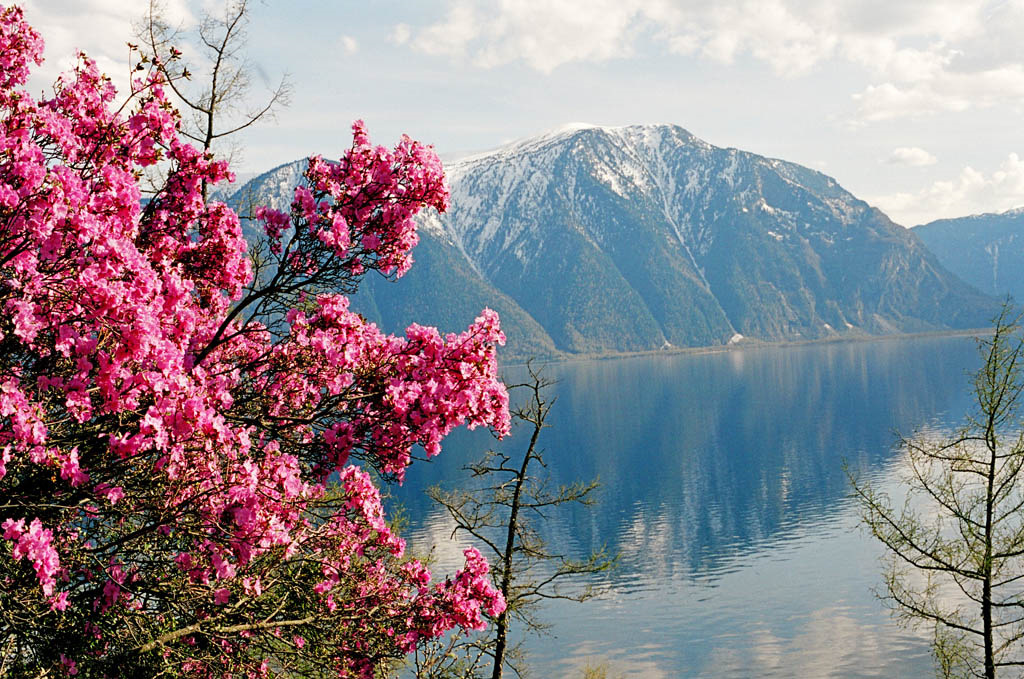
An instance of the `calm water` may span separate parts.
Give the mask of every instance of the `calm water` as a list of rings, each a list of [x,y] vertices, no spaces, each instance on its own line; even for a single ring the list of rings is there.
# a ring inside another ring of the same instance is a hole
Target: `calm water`
[[[610,677],[920,677],[932,673],[927,633],[900,629],[870,591],[880,584],[877,546],[857,529],[857,511],[850,499],[843,462],[887,485],[897,462],[893,432],[948,428],[960,421],[970,404],[967,374],[980,364],[973,339],[933,338],[752,350],[700,356],[669,356],[551,366],[558,400],[542,439],[553,482],[601,479],[598,505],[552,515],[541,530],[550,543],[577,557],[604,543],[621,553],[621,567],[598,581],[608,589],[602,598],[581,604],[555,603],[542,611],[555,636],[528,639],[536,677],[579,677],[584,664],[607,663]],[[415,464],[404,487],[396,492],[412,520],[406,533],[417,550],[437,543],[439,573],[458,568],[461,545],[448,541],[452,523],[420,493],[428,484],[455,484],[466,478],[460,467],[495,443],[483,432],[459,432],[433,464]],[[512,453],[524,445],[522,434],[503,442]]]

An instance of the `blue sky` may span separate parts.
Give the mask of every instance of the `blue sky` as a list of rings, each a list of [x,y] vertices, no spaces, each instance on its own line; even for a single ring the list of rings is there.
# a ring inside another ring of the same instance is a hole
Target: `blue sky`
[[[731,146],[815,167],[904,224],[1024,206],[1024,47],[1024,0],[715,0],[375,0],[322,2],[270,0],[252,5],[248,52],[257,73],[271,83],[287,72],[295,89],[290,107],[237,140],[245,150],[235,169],[254,173],[313,152],[335,157],[348,143],[350,121],[363,117],[376,141],[390,145],[402,132],[434,145],[444,158],[486,149],[572,122],[603,124],[675,123],[718,146]],[[31,85],[40,88],[51,81],[76,48],[86,49],[116,81],[123,82],[132,21],[143,8],[141,0],[28,0],[25,13],[47,40],[48,62]],[[167,0],[167,13],[188,29],[205,10],[220,7],[218,0]]]

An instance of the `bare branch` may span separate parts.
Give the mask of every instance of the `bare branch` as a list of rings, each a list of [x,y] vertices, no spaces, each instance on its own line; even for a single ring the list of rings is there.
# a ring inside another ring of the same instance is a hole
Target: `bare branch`
[[[904,619],[937,625],[934,648],[943,676],[975,676],[995,679],[996,668],[1019,664],[1005,655],[1019,651],[1024,632],[1024,490],[1019,483],[1024,465],[1024,431],[1020,415],[1024,342],[1019,325],[1021,315],[1006,304],[996,320],[992,336],[978,342],[984,363],[973,378],[976,411],[968,414],[963,429],[945,440],[921,436],[900,440],[907,466],[908,503],[897,513],[885,495],[850,475],[855,497],[860,503],[863,523],[888,550],[890,563],[884,598]],[[940,633],[939,628],[951,630],[950,634]]]
[[[523,623],[528,631],[541,632],[547,627],[532,615],[532,609],[540,600],[555,599],[582,601],[598,595],[590,586],[568,592],[557,587],[561,582],[583,575],[599,573],[614,567],[617,559],[601,549],[580,562],[550,551],[533,526],[533,522],[546,516],[546,512],[571,503],[589,504],[597,483],[576,483],[551,489],[545,476],[535,476],[533,469],[542,470],[546,466],[538,442],[555,399],[547,396],[546,391],[553,383],[531,364],[527,365],[531,380],[509,387],[515,391],[526,391],[525,404],[511,411],[515,418],[529,425],[530,438],[521,457],[514,461],[509,454],[490,451],[478,462],[466,468],[474,479],[502,478],[472,491],[445,492],[435,487],[427,494],[445,508],[456,523],[455,531],[464,531],[486,545],[497,556],[492,573],[496,584],[506,599],[507,609],[496,618],[494,636],[475,643],[474,650],[484,646],[492,659],[492,679],[501,679],[506,664],[518,675],[521,669],[507,646],[508,627],[513,618]]]

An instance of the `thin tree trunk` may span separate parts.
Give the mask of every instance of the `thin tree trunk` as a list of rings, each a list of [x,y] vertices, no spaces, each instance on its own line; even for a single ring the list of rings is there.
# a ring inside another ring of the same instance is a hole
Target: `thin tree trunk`
[[[995,672],[992,615],[992,540],[994,501],[994,485],[996,473],[997,451],[998,447],[995,438],[995,424],[991,415],[988,423],[987,442],[990,452],[990,456],[987,477],[986,511],[985,526],[985,552],[982,570],[983,576],[982,607],[985,673],[986,679],[995,679]]]
[[[520,507],[522,487],[525,481],[528,466],[534,454],[535,448],[542,426],[542,419],[539,412],[538,417],[534,424],[534,430],[525,456],[517,477],[510,511],[504,555],[504,565],[500,590],[508,603],[511,586],[512,564],[515,544],[517,521]],[[496,635],[494,661],[492,679],[502,679],[504,660],[507,643],[507,629],[508,607],[500,614],[496,622]]]

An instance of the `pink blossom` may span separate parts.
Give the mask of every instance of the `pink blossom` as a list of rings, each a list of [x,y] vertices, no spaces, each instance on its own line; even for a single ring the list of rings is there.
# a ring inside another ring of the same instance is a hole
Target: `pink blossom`
[[[417,212],[449,205],[443,169],[433,150],[404,136],[392,149],[372,144],[361,120],[354,123],[352,144],[336,162],[313,156],[287,213],[261,207],[254,213],[264,232],[260,247],[287,285],[254,279],[239,216],[225,204],[204,199],[204,187],[231,177],[227,164],[186,142],[179,133],[180,116],[168,100],[165,70],[142,71],[123,107],[112,85],[85,54],[44,99],[20,90],[42,53],[42,41],[15,7],[0,10],[0,257],[4,262],[0,307],[8,322],[0,390],[0,497],[16,490],[18,514],[0,516],[6,558],[35,575],[11,597],[46,615],[83,620],[92,651],[60,660],[68,675],[142,642],[133,635],[164,625],[155,616],[166,615],[182,626],[230,611],[241,619],[261,615],[289,597],[323,617],[316,630],[338,648],[338,675],[372,676],[375,648],[398,654],[458,626],[476,628],[505,604],[486,579],[487,566],[478,553],[466,553],[466,568],[436,586],[422,563],[402,561],[406,543],[390,529],[376,485],[356,460],[395,480],[404,479],[415,445],[436,456],[454,428],[487,426],[500,436],[509,431],[508,395],[497,374],[496,347],[505,342],[496,313],[486,309],[464,332],[443,334],[434,328],[412,324],[402,336],[388,335],[349,308],[349,299],[319,281],[330,274],[340,290],[354,289],[367,270],[400,278],[412,264]],[[161,661],[179,664],[167,673],[211,677],[235,673],[188,658],[189,648],[200,646],[243,675],[267,675],[273,663],[254,654],[261,628],[211,642],[184,635]],[[139,176],[155,165],[165,180],[156,193],[144,195]],[[310,652],[309,634],[294,628],[293,646]],[[281,598],[281,578],[304,578]],[[187,605],[170,602],[166,592],[180,593]]]
[[[3,538],[15,542],[12,553],[15,562],[25,557],[31,562],[43,592],[48,596],[52,595],[56,583],[55,576],[60,564],[60,558],[52,543],[53,535],[52,531],[44,527],[39,519],[35,517],[26,530],[25,519],[13,520],[7,518],[1,526],[4,530]]]
[[[77,666],[76,662],[66,657],[64,654],[60,654],[60,661],[65,671],[68,675],[73,676],[78,673]]]

